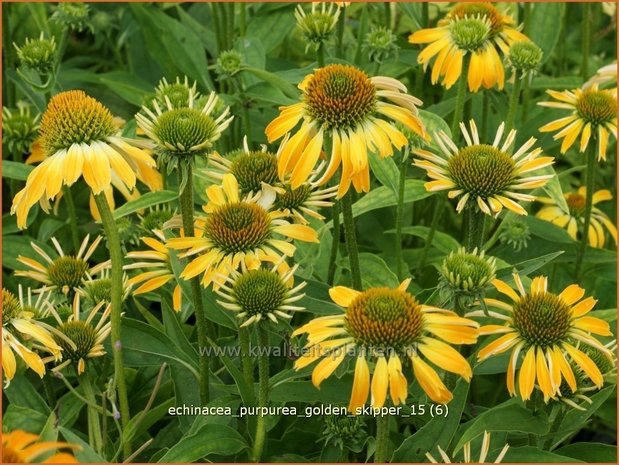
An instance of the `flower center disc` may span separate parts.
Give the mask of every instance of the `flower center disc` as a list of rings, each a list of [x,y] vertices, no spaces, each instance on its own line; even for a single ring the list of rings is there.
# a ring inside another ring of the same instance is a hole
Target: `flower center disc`
[[[59,326],[57,329],[70,339],[76,346],[75,350],[63,339],[55,336],[55,340],[62,349],[64,356],[76,362],[80,359],[85,359],[96,344],[97,334],[93,326],[82,321],[70,321]]]
[[[511,156],[490,145],[480,144],[462,148],[459,152],[450,158],[448,162],[449,175],[459,188],[469,193],[474,197],[486,198],[502,192],[510,185],[514,178],[515,164]]]
[[[583,216],[585,209],[586,204],[586,200],[584,196],[577,194],[569,194],[566,199],[566,203],[567,203],[570,214],[575,217],[579,217]]]
[[[269,237],[271,221],[266,211],[260,206],[244,202],[224,205],[214,212],[207,218],[205,226],[206,235],[221,249],[228,254],[250,251],[263,243]]]
[[[42,147],[50,155],[60,150],[69,148],[72,144],[89,143],[103,140],[116,132],[112,116],[108,109],[99,102],[82,91],[74,91],[60,93],[52,97],[45,112],[42,117],[40,129]]]
[[[293,190],[290,185],[284,185],[285,192],[277,197],[276,206],[279,209],[287,209],[291,210],[296,209],[303,205],[305,201],[309,198],[311,191],[310,185],[305,184]]]
[[[14,294],[9,291],[5,289],[2,289],[2,324],[3,326],[19,315],[22,310],[21,306],[19,301]]]
[[[514,304],[512,315],[513,324],[529,347],[533,345],[544,348],[558,343],[564,340],[571,326],[571,317],[569,308],[557,295],[550,293],[529,293]]]
[[[274,154],[267,152],[242,152],[233,158],[231,172],[236,177],[242,193],[257,192],[262,188],[262,182],[272,185],[277,182],[278,178],[277,173],[277,159]]]
[[[392,348],[399,351],[403,350],[420,336],[422,328],[423,318],[420,305],[411,294],[396,289],[380,288],[375,288],[364,292],[357,297],[346,310],[346,327],[357,343],[363,346],[384,349]]]
[[[498,10],[489,3],[459,3],[449,12],[449,17],[454,19],[475,18],[480,18],[489,22],[490,26],[489,38],[492,38],[503,31],[504,24],[502,16]]]
[[[376,102],[376,89],[365,73],[352,66],[342,65],[330,65],[318,69],[309,81],[305,90],[304,98],[309,115],[323,124],[327,125],[328,129],[342,129],[355,128],[357,124],[363,121],[374,110]]]
[[[85,286],[85,290],[87,298],[95,305],[102,301],[111,302],[111,290],[112,284],[111,279],[107,278],[102,278],[91,282]]]
[[[48,269],[48,278],[50,279],[51,283],[64,292],[65,288],[73,289],[79,286],[82,282],[88,268],[88,264],[84,260],[70,256],[63,256],[54,260]]]
[[[287,289],[278,274],[265,270],[251,270],[238,277],[233,286],[233,291],[236,302],[250,317],[259,314],[265,315],[272,312],[280,307],[285,299],[287,293]]]
[[[161,142],[170,148],[170,146],[177,150],[188,152],[208,145],[216,130],[216,122],[209,116],[196,109],[184,108],[167,111],[159,116],[154,127],[154,132]]]
[[[585,90],[576,103],[576,110],[581,119],[594,126],[609,122],[616,117],[616,111],[617,101],[609,91],[589,90]]]

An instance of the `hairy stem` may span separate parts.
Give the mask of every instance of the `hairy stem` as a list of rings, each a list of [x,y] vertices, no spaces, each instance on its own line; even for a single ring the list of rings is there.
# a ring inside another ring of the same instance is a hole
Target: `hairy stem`
[[[192,176],[192,168],[190,164],[187,169],[185,186],[179,197],[182,220],[184,232],[185,236],[194,236],[195,232],[194,227],[193,177]],[[200,278],[197,276],[190,280],[196,321],[196,326],[199,346],[202,348],[207,346],[207,323],[202,296],[202,287],[200,283]],[[209,361],[207,356],[201,354],[199,362],[200,383],[199,384],[200,398],[203,405],[209,404]],[[182,185],[182,171],[178,169],[178,176],[179,186]],[[214,339],[212,332],[211,339]]]
[[[466,210],[467,219],[466,241],[466,250],[470,252],[477,248],[479,252],[482,249],[484,242],[485,223],[486,215],[476,206],[471,205]]]
[[[398,201],[396,209],[396,225],[395,240],[396,262],[397,275],[400,280],[402,280],[404,276],[404,261],[402,255],[402,232],[403,220],[404,198],[405,185],[408,165],[408,147],[407,147],[402,158],[400,166],[400,172],[398,190]]]
[[[374,463],[385,463],[388,461],[389,441],[389,416],[385,415],[378,415],[376,418],[376,449],[374,457]]]
[[[333,223],[332,234],[332,243],[329,260],[327,282],[330,286],[334,283],[335,273],[337,268],[336,264],[340,241],[340,232],[341,228],[340,221],[340,201],[334,201],[332,208],[332,219]]]
[[[77,217],[74,200],[70,188],[67,186],[63,186],[63,195],[66,200],[71,237],[74,253],[78,254],[77,253],[80,247],[80,241],[78,228],[77,221]]]
[[[465,99],[466,101],[467,81],[469,61],[465,56],[464,60],[463,67],[458,83],[456,100],[451,127],[452,140],[456,143],[459,139],[459,125],[463,118]]]
[[[250,341],[251,341],[249,328],[245,327],[240,327],[238,332],[239,336],[239,341],[241,352],[241,361],[242,371],[245,381],[249,386],[253,386],[254,381],[253,378],[253,369],[252,360],[250,352]]]
[[[266,353],[266,349],[269,343],[268,332],[266,322],[260,322],[257,324],[258,338],[258,343],[261,351],[258,362],[259,380],[258,407],[268,407],[269,397],[269,359]],[[252,461],[259,462],[261,458],[266,437],[266,428],[265,417],[262,415],[257,416],[256,431],[252,453]]]
[[[586,253],[589,235],[589,230],[591,222],[592,203],[593,193],[595,185],[595,179],[597,162],[596,157],[596,146],[594,141],[590,141],[587,151],[586,182],[586,193],[584,217],[584,222],[580,246],[577,255],[575,267],[575,277],[578,281],[582,276],[582,267]]]
[[[89,443],[97,453],[101,453],[103,447],[103,443],[101,425],[99,417],[99,412],[91,404],[97,404],[94,389],[92,385],[91,378],[87,372],[78,377],[84,396],[89,402],[87,405],[87,412],[89,436]]]
[[[123,258],[118,230],[105,194],[101,193],[94,196],[106,237],[111,263],[111,312],[110,316],[111,326],[111,341],[114,363],[114,370],[123,431],[127,428],[130,418],[130,413],[124,369],[121,336],[123,289]],[[123,444],[123,451],[125,458],[131,454],[131,442],[126,440]]]
[[[342,199],[342,204],[345,238],[347,247],[351,271],[351,275],[352,287],[357,290],[361,290],[362,286],[360,266],[355,224],[352,209],[352,191],[349,190]]]
[[[589,58],[591,42],[591,5],[588,3],[583,3],[582,6],[583,9],[582,14],[582,55],[581,74],[584,80],[589,77]]]
[[[505,129],[508,134],[514,126],[515,118],[517,111],[519,101],[522,75],[518,70],[514,70],[514,83],[510,97],[507,117],[506,120],[506,125]]]

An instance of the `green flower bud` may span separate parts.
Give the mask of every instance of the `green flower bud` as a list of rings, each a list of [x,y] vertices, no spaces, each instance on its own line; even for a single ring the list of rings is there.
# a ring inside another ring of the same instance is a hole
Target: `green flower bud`
[[[20,48],[14,43],[20,65],[30,68],[41,74],[46,74],[51,72],[54,68],[56,60],[56,43],[53,36],[49,39],[45,38],[43,32],[38,39],[27,38]]]
[[[519,220],[512,220],[503,225],[499,237],[500,242],[503,244],[512,246],[514,250],[519,251],[527,247],[528,240],[530,239],[530,233],[528,225],[524,222]]]
[[[328,40],[331,36],[333,30],[337,23],[340,13],[338,7],[331,3],[322,3],[319,11],[317,3],[312,3],[312,9],[310,13],[306,13],[300,4],[295,11],[295,16],[297,21],[297,25],[302,32],[304,39],[307,43],[306,52],[312,44],[316,47]]]
[[[397,38],[390,29],[384,27],[375,28],[365,36],[364,48],[368,51],[370,61],[381,62],[389,58],[392,53],[398,50],[396,43]]]
[[[244,63],[244,58],[242,54],[235,50],[231,49],[226,51],[221,52],[216,62],[215,70],[220,79],[225,79],[234,75],[240,71]]]
[[[2,113],[2,131],[4,141],[7,145],[9,152],[23,154],[31,152],[31,147],[38,134],[40,114],[38,114],[33,117],[30,112],[30,106],[22,103],[18,103],[18,111],[16,112],[4,107]]]
[[[529,40],[524,40],[513,43],[509,49],[508,60],[509,64],[516,70],[526,73],[536,70],[540,65],[543,55],[542,49],[533,42]]]
[[[92,32],[92,25],[90,21],[90,15],[89,6],[83,3],[78,3],[68,2],[66,3],[59,3],[51,17],[52,21],[56,22],[68,29],[72,31],[81,32],[89,28]]]

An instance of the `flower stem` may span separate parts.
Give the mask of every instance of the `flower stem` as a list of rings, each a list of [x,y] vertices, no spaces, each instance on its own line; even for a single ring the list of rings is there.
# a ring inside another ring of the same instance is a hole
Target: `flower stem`
[[[374,457],[374,463],[386,463],[388,459],[389,441],[389,417],[386,415],[378,415],[376,418],[376,449]]]
[[[346,18],[346,6],[342,6],[340,9],[340,14],[337,26],[336,35],[336,46],[335,53],[338,58],[343,58],[343,37],[345,28]]]
[[[336,264],[340,242],[340,232],[341,228],[340,221],[340,201],[334,201],[332,208],[332,219],[333,223],[332,234],[332,243],[329,260],[327,282],[329,285],[333,285],[337,267]]]
[[[258,361],[259,380],[258,403],[258,407],[268,407],[269,397],[269,358],[266,353],[269,342],[267,327],[265,322],[260,322],[257,324],[258,342],[260,349],[260,353]],[[261,458],[266,436],[266,425],[264,415],[257,416],[256,431],[251,459],[255,462],[259,462]]]
[[[324,42],[320,42],[317,48],[316,53],[316,57],[318,66],[321,68],[325,66],[324,47]]]
[[[385,25],[386,29],[391,29],[392,18],[391,11],[391,7],[390,2],[384,2]]]
[[[396,222],[395,241],[396,263],[397,276],[401,280],[404,278],[404,261],[402,255],[402,234],[403,218],[404,194],[407,171],[408,163],[408,147],[406,147],[400,165],[400,172],[398,190],[398,201],[396,209]]]
[[[123,431],[127,427],[130,419],[130,413],[124,369],[121,336],[121,322],[123,283],[123,258],[119,234],[110,208],[104,193],[100,193],[94,196],[106,237],[111,263],[111,312],[110,316],[111,328],[111,339],[114,363],[114,369]],[[125,457],[131,454],[131,443],[127,441],[122,444]]]
[[[589,58],[591,38],[591,5],[588,3],[583,3],[582,6],[583,10],[582,15],[582,55],[581,74],[584,80],[589,77]]]
[[[426,238],[424,244],[418,264],[418,269],[416,270],[420,273],[423,269],[425,265],[428,253],[432,244],[433,240],[444,204],[443,198],[439,196],[435,196],[434,206],[433,213],[429,230]]]
[[[253,378],[253,372],[252,359],[250,355],[250,333],[248,327],[240,327],[238,332],[239,336],[239,341],[241,352],[241,361],[242,371],[245,381],[249,386],[253,386],[254,381]]]
[[[560,403],[558,403],[558,410],[556,415],[551,425],[549,432],[548,432],[546,441],[544,444],[543,449],[547,450],[551,450],[553,440],[552,436],[559,430],[562,423],[567,412],[567,409]]]
[[[351,275],[352,287],[357,290],[361,290],[362,288],[361,274],[358,249],[354,219],[352,209],[352,192],[349,190],[342,199],[342,205],[344,225],[344,231],[351,271]]]
[[[520,94],[522,74],[517,70],[514,70],[514,82],[510,98],[508,112],[506,120],[506,125],[505,129],[508,134],[514,126],[515,118],[518,106]]]
[[[528,74],[524,80],[522,94],[522,102],[521,117],[521,121],[526,121],[527,119],[529,103],[531,92],[530,86],[531,82],[531,74]]]
[[[96,398],[90,375],[87,372],[78,377],[80,383],[85,397],[90,402],[87,405],[87,414],[89,430],[89,443],[94,448],[97,453],[102,453],[103,445],[101,426],[99,418],[99,414],[92,404],[97,405]]]
[[[466,93],[467,89],[469,61],[465,56],[462,71],[458,83],[456,100],[451,128],[451,133],[452,139],[456,144],[459,139],[459,134],[458,127],[463,118],[465,99],[466,101]]]
[[[475,206],[469,206],[466,211],[467,215],[466,249],[470,252],[477,248],[479,252],[482,248],[484,243],[484,235],[486,215]]]
[[[66,200],[71,237],[74,253],[78,254],[77,253],[80,247],[80,243],[79,236],[76,211],[73,197],[70,188],[67,186],[63,186],[63,194]]]
[[[589,231],[591,221],[592,203],[593,193],[595,185],[595,179],[597,162],[596,157],[595,143],[590,141],[587,151],[586,182],[586,193],[583,230],[581,237],[581,243],[577,255],[575,267],[575,277],[578,281],[581,277],[582,267],[585,256],[588,243]]]
[[[187,178],[184,189],[180,194],[179,200],[183,226],[185,236],[194,236],[195,232],[194,227],[193,177],[192,176],[192,166],[188,165],[186,173]],[[196,320],[196,324],[199,348],[207,347],[207,324],[202,297],[202,289],[199,277],[196,276],[190,280],[193,301]],[[209,361],[207,356],[200,356],[199,367],[200,379],[199,388],[201,401],[204,406],[209,403]],[[179,186],[182,185],[182,170],[178,170],[178,176]],[[212,332],[211,333],[211,339],[214,339]]]

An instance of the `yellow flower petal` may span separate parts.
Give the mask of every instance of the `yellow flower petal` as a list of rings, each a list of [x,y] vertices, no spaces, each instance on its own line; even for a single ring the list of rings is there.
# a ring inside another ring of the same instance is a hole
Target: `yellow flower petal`
[[[414,375],[421,387],[431,400],[438,403],[448,403],[453,397],[452,393],[447,388],[441,380],[436,371],[432,368],[419,357],[414,354],[411,358]]]
[[[518,378],[519,384],[520,395],[523,400],[529,400],[535,384],[535,346],[531,346],[528,350],[523,361]]]
[[[364,405],[368,397],[370,386],[370,377],[369,368],[363,354],[360,354],[357,358],[355,368],[353,385],[348,411],[355,415],[356,410]]]
[[[312,382],[316,388],[320,388],[320,384],[333,373],[342,362],[347,354],[346,347],[338,349],[335,353],[324,358],[314,369],[312,373]]]
[[[329,289],[329,294],[332,300],[337,304],[343,307],[347,308],[362,292],[346,287],[342,286],[337,286]]]
[[[387,395],[389,380],[387,362],[384,356],[379,356],[373,373],[371,385],[371,405],[376,408],[380,408],[384,405]]]

